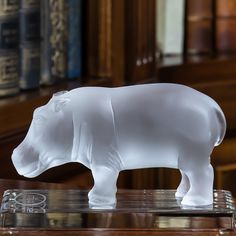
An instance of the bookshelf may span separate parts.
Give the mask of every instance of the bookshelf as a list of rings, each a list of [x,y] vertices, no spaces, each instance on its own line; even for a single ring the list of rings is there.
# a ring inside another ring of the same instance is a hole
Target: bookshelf
[[[228,166],[236,162],[236,65],[236,54],[232,53],[224,54],[211,53],[215,48],[215,40],[211,34],[211,50],[207,50],[203,53],[199,50],[187,50],[187,43],[183,54],[162,56],[157,60],[156,55],[155,34],[155,0],[112,0],[111,19],[112,23],[111,34],[111,76],[101,77],[86,74],[77,80],[69,82],[63,81],[52,86],[45,86],[40,89],[22,92],[15,96],[0,99],[0,144],[1,156],[0,178],[18,179],[23,177],[18,176],[11,162],[10,158],[13,148],[19,144],[25,135],[32,118],[32,113],[35,108],[47,102],[54,92],[61,90],[68,90],[82,86],[103,86],[110,87],[144,83],[168,82],[185,84],[195,88],[213,97],[222,107],[226,115],[228,125],[227,136],[223,144],[214,151],[212,160],[218,171],[223,170],[224,174],[229,169],[233,172]],[[118,186],[124,188],[176,188],[180,177],[177,171],[162,169],[142,169],[144,170],[125,171],[120,173]],[[72,163],[49,170],[34,180],[71,183],[87,187],[92,185],[92,179],[90,171],[81,165]],[[203,18],[185,17],[185,25],[187,20],[194,25],[207,21],[213,21],[215,14]],[[201,37],[194,37],[196,41],[189,45],[199,45],[200,49],[205,48],[202,44]],[[216,32],[215,24],[208,22],[211,27],[209,32]],[[209,1],[201,0],[202,4],[215,4],[216,0]],[[187,42],[186,35],[183,39]],[[221,178],[221,182],[225,179]]]
[[[155,81],[155,37],[154,30],[155,24],[154,11],[155,0],[146,1],[140,0],[136,1],[114,0],[104,0],[97,2],[91,1],[85,3],[89,5],[99,14],[103,13],[108,15],[108,12],[104,12],[104,3],[109,2],[111,8],[110,17],[112,26],[110,31],[106,28],[101,28],[102,34],[97,36],[97,41],[110,33],[111,38],[107,41],[110,45],[111,62],[105,62],[111,64],[110,73],[96,74],[97,68],[92,68],[94,73],[90,73],[88,65],[84,65],[86,69],[84,74],[76,80],[72,81],[64,80],[50,86],[42,86],[38,89],[25,91],[21,91],[18,95],[14,96],[0,98],[0,138],[1,160],[0,177],[11,179],[25,179],[17,174],[11,162],[11,155],[12,151],[23,139],[31,122],[33,110],[37,107],[46,103],[51,97],[53,93],[62,90],[69,90],[83,86],[100,86],[111,87],[137,83],[146,83]],[[90,171],[85,167],[80,164],[73,164],[64,165],[48,171],[33,180],[43,181],[73,183],[83,186],[91,186],[93,182]],[[132,187],[132,173],[124,171],[120,176],[118,186],[123,187]],[[89,28],[91,32],[86,35],[88,41],[88,45],[94,42],[93,28]],[[141,28],[133,22],[140,22],[145,21]],[[133,7],[135,9],[130,17],[128,9]],[[142,60],[141,65],[136,65],[137,57]],[[88,56],[85,56],[85,63],[91,63],[91,57],[88,61]],[[102,44],[98,46],[104,51],[106,45]],[[88,15],[90,24],[95,19]],[[138,41],[135,47],[131,47],[134,41]],[[132,28],[132,37],[129,37],[130,33],[130,25]],[[92,63],[97,63],[96,59],[92,58]],[[145,57],[149,57],[149,61],[144,61]],[[141,19],[139,14],[140,10],[142,13]],[[107,23],[103,17],[101,21]],[[102,6],[98,10],[100,2]],[[107,60],[103,55],[102,59]],[[145,33],[148,37],[144,38]],[[142,8],[146,9],[142,12]]]
[[[182,37],[184,49],[181,54],[162,55],[160,59],[157,63],[157,77],[158,82],[168,82],[185,84],[207,94],[216,100],[222,108],[225,114],[227,122],[227,129],[226,136],[222,144],[214,149],[211,160],[215,169],[215,188],[228,189],[236,196],[236,189],[233,180],[235,176],[236,150],[236,115],[235,111],[236,107],[236,72],[235,33],[233,25],[235,24],[236,4],[236,0],[185,0],[185,8],[183,25],[184,29],[184,33]],[[165,188],[176,188],[180,180],[179,172],[175,170],[159,169],[159,177],[160,187]],[[175,37],[173,32],[172,37]]]

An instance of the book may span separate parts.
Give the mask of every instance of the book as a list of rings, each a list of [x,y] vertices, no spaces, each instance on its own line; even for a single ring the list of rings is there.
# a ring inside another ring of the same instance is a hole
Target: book
[[[209,54],[213,53],[214,49],[213,38],[213,24],[214,20],[213,15],[213,0],[186,0],[185,17],[186,20],[185,25],[185,31],[184,50],[186,54]]]
[[[216,50],[219,53],[229,53],[236,52],[236,30],[235,32],[236,26],[236,1],[234,0],[216,0],[216,11],[215,26],[216,30],[215,34]]]
[[[67,50],[68,70],[68,79],[74,79],[78,78],[82,76],[82,9],[82,0],[67,0],[68,12],[68,46]]]
[[[184,0],[158,0],[156,6],[156,35],[157,45],[159,52],[163,55],[174,55],[183,53],[184,33]]]
[[[40,75],[40,0],[20,0],[20,40],[19,44],[20,60],[20,89],[31,89],[39,87]]]
[[[58,81],[66,78],[67,74],[67,41],[68,35],[67,28],[68,12],[66,6],[66,0],[41,0],[40,14],[41,24],[40,30],[41,38],[41,48],[40,63],[41,73],[40,83],[43,85],[51,85]]]
[[[19,8],[19,4],[18,0],[4,1],[6,0],[0,0],[0,97],[4,96],[13,95],[19,92],[19,73],[18,69],[19,57],[18,47],[19,37],[19,27],[18,18]]]
[[[86,39],[87,43],[86,52],[87,56],[86,61],[86,74],[90,77],[111,77],[112,75],[112,14],[112,0],[101,0],[97,1],[91,0],[87,0],[86,3],[86,10],[87,8],[86,17],[87,22],[86,27]]]
[[[128,83],[144,82],[155,76],[154,75],[156,46],[155,33],[155,11],[156,9],[155,4],[155,0],[130,0],[126,1],[125,12],[126,21],[125,32],[125,50],[127,57],[125,62],[126,66],[126,74],[125,76]]]

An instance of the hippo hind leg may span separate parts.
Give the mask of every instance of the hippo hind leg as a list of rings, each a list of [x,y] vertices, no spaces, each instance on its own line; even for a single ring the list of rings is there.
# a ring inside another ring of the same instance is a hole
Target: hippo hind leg
[[[199,156],[197,156],[193,159],[189,160],[189,158],[185,160],[183,159],[182,161],[181,168],[184,173],[187,177],[189,181],[190,186],[189,191],[185,194],[181,203],[183,205],[201,206],[206,205],[211,205],[213,202],[213,186],[214,174],[212,165],[210,163],[210,159],[209,157],[205,158],[202,156],[201,157],[199,152]]]
[[[186,174],[181,170],[180,169],[181,175],[181,181],[179,185],[175,194],[175,197],[179,198],[183,198],[189,190],[190,186],[189,180]]]
[[[115,207],[116,205],[116,193],[117,189],[116,184],[119,173],[119,171],[114,169],[115,168],[109,168],[105,166],[98,166],[91,168],[91,169],[94,181],[94,185],[88,195],[89,201],[89,207],[93,209],[111,209]]]

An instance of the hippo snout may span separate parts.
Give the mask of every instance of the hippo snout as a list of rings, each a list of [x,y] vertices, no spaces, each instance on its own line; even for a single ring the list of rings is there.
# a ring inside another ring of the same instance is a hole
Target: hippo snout
[[[38,155],[36,151],[32,148],[21,145],[14,149],[14,150],[12,154],[12,161],[14,166],[20,175],[31,178],[36,176],[37,175],[33,173],[38,169]]]

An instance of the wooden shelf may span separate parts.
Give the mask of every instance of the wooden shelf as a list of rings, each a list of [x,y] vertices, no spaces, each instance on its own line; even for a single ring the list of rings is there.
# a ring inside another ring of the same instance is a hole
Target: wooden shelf
[[[207,82],[213,82],[229,80],[234,80],[236,77],[236,55],[230,55],[226,56],[224,55],[215,57],[199,56],[184,57],[180,56],[172,57],[165,57],[160,59],[157,64],[158,66],[157,73],[158,81],[162,82],[166,82],[166,81],[170,82],[181,83],[188,85],[199,84]]]

